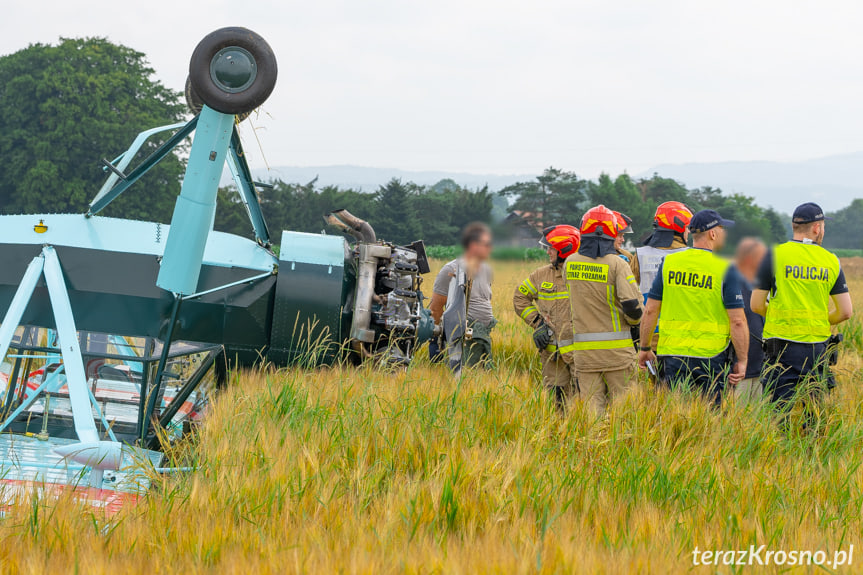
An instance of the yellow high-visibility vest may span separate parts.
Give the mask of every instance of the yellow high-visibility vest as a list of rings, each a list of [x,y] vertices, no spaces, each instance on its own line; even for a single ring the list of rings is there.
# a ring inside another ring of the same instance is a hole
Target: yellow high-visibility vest
[[[709,251],[698,248],[667,255],[663,263],[663,289],[659,333],[658,354],[685,357],[709,358],[717,355],[727,348],[730,338],[730,321],[722,297],[723,282],[730,263]]]
[[[763,334],[764,339],[777,338],[790,341],[808,343],[823,342],[831,336],[829,317],[830,292],[835,284],[841,268],[837,257],[817,244],[790,241],[775,247],[773,255],[773,261],[776,290],[770,297]]]

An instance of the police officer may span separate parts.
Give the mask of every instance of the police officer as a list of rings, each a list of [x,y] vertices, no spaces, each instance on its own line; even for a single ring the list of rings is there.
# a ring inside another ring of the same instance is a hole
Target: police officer
[[[775,247],[764,259],[757,276],[751,302],[752,310],[766,317],[763,333],[765,341],[765,368],[762,380],[766,392],[779,408],[786,408],[805,383],[810,383],[815,389],[825,386],[831,388],[835,383],[827,361],[832,326],[847,320],[852,316],[852,301],[838,257],[821,247],[825,231],[825,217],[821,208],[815,203],[805,203],[795,209],[792,219],[793,240]],[[830,310],[830,300],[834,302],[834,311]]]
[[[693,249],[668,254],[661,264],[648,297],[645,316],[641,326],[641,339],[645,343],[659,320],[658,351],[655,355],[650,345],[640,347],[639,366],[650,370],[658,355],[661,362],[659,376],[673,388],[688,384],[719,405],[727,374],[730,384],[735,385],[744,378],[747,364],[749,338],[738,272],[725,260],[714,253],[723,247],[726,235],[725,228],[735,224],[712,210],[703,210],[693,216],[689,225],[693,238]],[[737,361],[730,367],[729,340],[733,343]]]
[[[619,231],[615,213],[602,205],[589,209],[582,219],[581,242],[577,253],[566,259],[565,276],[570,296],[573,336],[573,343],[560,349],[572,354],[578,378],[579,395],[596,414],[603,414],[609,401],[622,394],[633,384],[636,372],[634,366],[636,357],[629,325],[638,324],[643,312],[641,297],[629,266],[617,254],[614,243]]]
[[[553,394],[558,410],[564,411],[568,400],[574,395],[577,388],[575,371],[570,354],[561,354],[558,347],[572,344],[572,330],[568,292],[562,271],[564,260],[577,251],[580,241],[580,231],[569,225],[558,225],[545,228],[540,243],[546,249],[550,263],[535,270],[516,288],[513,299],[516,314],[534,329],[533,340],[540,353],[542,365],[542,385]]]

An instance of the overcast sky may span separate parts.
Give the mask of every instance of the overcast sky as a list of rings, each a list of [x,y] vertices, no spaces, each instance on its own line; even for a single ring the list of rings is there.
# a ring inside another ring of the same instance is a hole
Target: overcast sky
[[[863,150],[863,1],[811,1],[541,0],[339,0],[98,2],[82,0],[40,0],[5,4],[0,51],[4,55],[36,42],[56,42],[59,37],[103,36],[147,53],[159,79],[173,89],[181,90],[196,41],[217,27],[242,24],[267,38],[279,59],[279,82],[255,123],[267,164],[299,166],[345,164],[418,170],[435,169],[486,173],[532,173],[552,164],[591,177],[602,171],[636,173],[659,163],[736,160],[794,160]],[[265,163],[247,123],[243,132],[255,166]]]

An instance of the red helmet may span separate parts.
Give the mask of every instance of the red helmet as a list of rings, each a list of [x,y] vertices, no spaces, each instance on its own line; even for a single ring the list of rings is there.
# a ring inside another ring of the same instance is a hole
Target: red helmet
[[[619,231],[617,221],[617,217],[613,211],[603,205],[598,205],[588,210],[584,215],[582,219],[581,232],[584,235],[591,235],[613,239],[617,237]]]
[[[628,234],[633,233],[632,224],[632,219],[626,215],[620,212],[614,212],[616,218],[618,234]]]
[[[580,244],[581,234],[575,227],[568,225],[554,225],[543,229],[543,235],[539,243],[546,248],[554,249],[557,253],[560,259],[565,259],[576,252]]]
[[[670,201],[659,205],[656,211],[654,221],[657,226],[661,228],[672,230],[678,233],[683,234],[693,215],[692,211],[682,202]]]

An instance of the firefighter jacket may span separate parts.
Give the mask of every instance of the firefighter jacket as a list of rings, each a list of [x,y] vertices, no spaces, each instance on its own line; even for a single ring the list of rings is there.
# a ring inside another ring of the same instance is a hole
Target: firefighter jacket
[[[642,299],[629,265],[615,253],[594,258],[577,253],[567,258],[565,266],[565,277],[570,297],[573,334],[573,343],[561,349],[565,352],[572,352],[576,369],[580,372],[594,372],[623,369],[635,361],[636,355],[631,337],[630,326],[638,323],[640,317],[630,318],[624,312],[621,302],[632,301],[632,305],[643,311]]]
[[[514,293],[513,302],[516,314],[530,326],[537,327],[540,323],[540,317],[550,326],[554,334],[556,342],[549,347],[547,351],[557,351],[558,346],[566,346],[572,343],[572,329],[569,300],[566,284],[562,272],[562,266],[557,267],[550,264],[541,267],[531,273],[522,283],[518,285]]]

